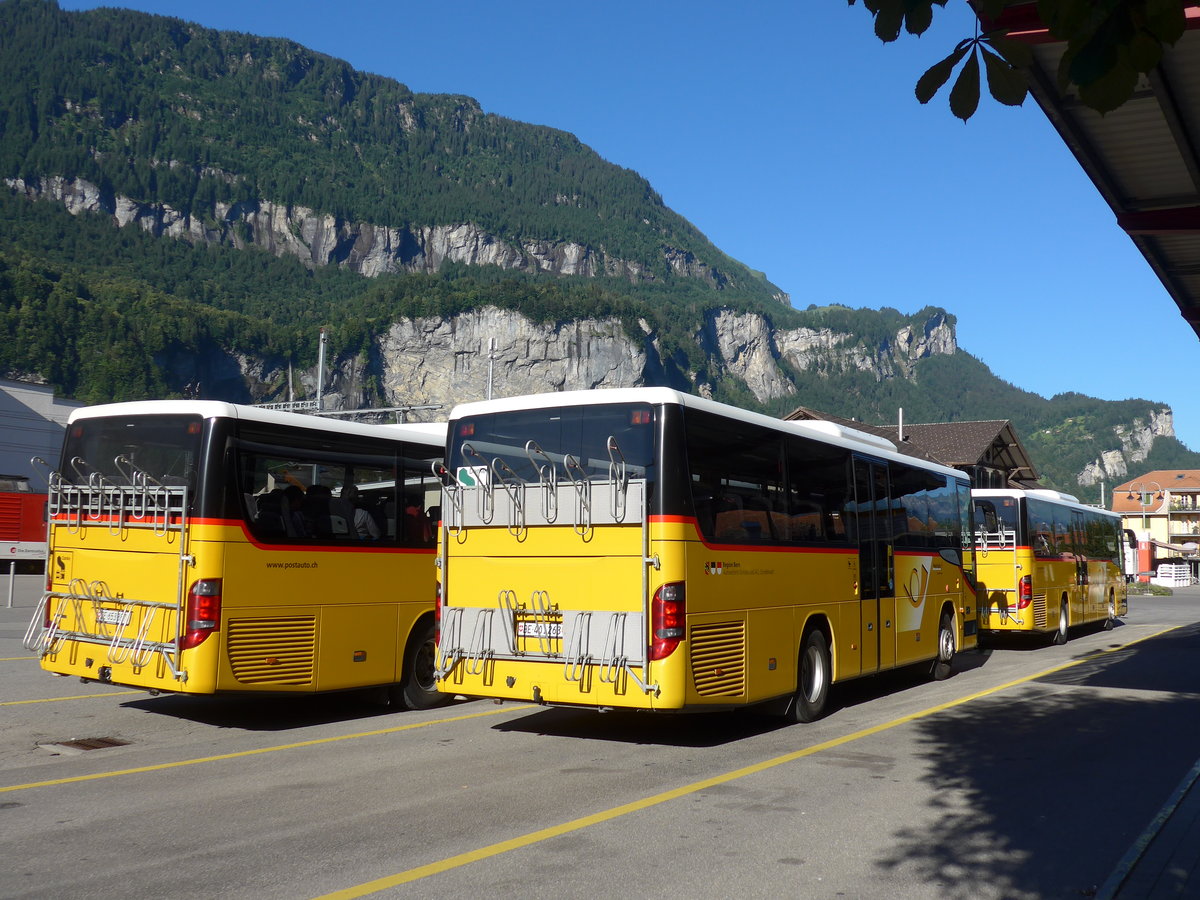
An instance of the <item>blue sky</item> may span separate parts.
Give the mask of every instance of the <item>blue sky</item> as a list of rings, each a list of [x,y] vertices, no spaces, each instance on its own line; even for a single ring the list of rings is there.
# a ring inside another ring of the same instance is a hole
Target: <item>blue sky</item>
[[[745,4],[697,0],[610,0],[602,4],[461,0],[454,3],[281,0],[135,0],[120,4],[59,0],[64,10],[116,5],[188,19],[209,27],[287,38],[403,83],[416,92],[469,94],[488,112],[570,131],[606,159],[644,175],[670,207],[694,223],[722,250],[761,272],[790,294],[796,308],[832,303],[913,312],[930,304],[955,314],[959,345],[1013,385],[1046,396],[1072,390],[1109,400],[1139,397],[1172,406],[1178,437],[1200,451],[1200,398],[1184,375],[1197,361],[1198,339],[1034,102],[1012,109],[987,101],[966,125],[949,114],[945,91],[924,107],[912,96],[916,78],[973,30],[965,0],[952,0],[926,35],[883,46],[874,36],[866,9],[837,0],[759,0]]]

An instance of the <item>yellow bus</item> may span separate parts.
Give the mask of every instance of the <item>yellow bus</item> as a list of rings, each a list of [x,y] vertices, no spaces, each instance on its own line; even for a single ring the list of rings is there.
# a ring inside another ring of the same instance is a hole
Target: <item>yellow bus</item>
[[[792,721],[811,721],[825,712],[830,684],[911,664],[924,664],[943,678],[956,651],[977,643],[969,485],[963,473],[899,454],[889,441],[826,422],[786,422],[661,387],[547,394],[460,405],[451,417],[439,552],[438,683],[449,693],[602,709],[701,710],[768,702]]]
[[[1046,633],[1054,644],[1066,644],[1070,627],[1102,621],[1105,628],[1112,628],[1116,618],[1127,613],[1127,589],[1123,571],[1123,534],[1119,514],[1083,505],[1073,496],[1049,490],[979,489],[973,491],[976,528],[975,543],[981,594],[980,630],[989,633]]]
[[[441,489],[432,469],[444,453],[445,425],[368,425],[212,401],[147,401],[96,406],[72,412],[59,465],[50,477],[48,587],[25,637],[46,671],[156,692],[317,692],[382,685],[396,704],[425,708],[442,701],[433,676],[436,530],[428,506],[437,504]]]

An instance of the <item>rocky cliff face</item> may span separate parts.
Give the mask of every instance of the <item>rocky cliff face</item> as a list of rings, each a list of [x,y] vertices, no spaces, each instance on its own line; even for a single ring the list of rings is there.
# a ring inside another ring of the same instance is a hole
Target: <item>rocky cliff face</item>
[[[1100,457],[1082,471],[1077,479],[1080,485],[1089,487],[1103,481],[1110,484],[1126,479],[1131,473],[1131,463],[1134,467],[1148,457],[1154,441],[1158,437],[1175,437],[1172,411],[1168,408],[1163,408],[1150,415],[1148,420],[1136,419],[1128,425],[1117,426],[1114,430],[1115,437],[1121,448],[1103,452]]]
[[[619,320],[581,320],[541,326],[514,312],[489,307],[449,318],[433,317],[400,320],[376,341],[382,386],[391,404],[443,404],[446,409],[460,401],[552,391],[637,386],[644,384],[648,356],[645,345],[629,338]]]
[[[888,340],[877,346],[868,346],[853,335],[821,329],[774,330],[764,316],[721,309],[708,313],[704,334],[700,338],[701,345],[711,349],[725,371],[744,382],[760,402],[791,395],[796,392],[781,363],[797,371],[809,371],[827,375],[835,372],[854,371],[869,373],[878,381],[910,377],[918,360],[935,355],[952,355],[957,349],[954,327],[943,314],[928,319],[919,333],[910,326],[905,326]]]
[[[397,272],[435,273],[445,261],[469,265],[492,265],[506,269],[592,277],[601,275],[625,278],[632,282],[654,281],[656,277],[643,263],[613,257],[602,251],[576,242],[543,240],[506,241],[470,223],[429,226],[392,227],[369,223],[355,223],[299,206],[290,206],[263,200],[250,203],[219,203],[206,214],[187,214],[165,204],[145,203],[123,196],[106,196],[97,186],[85,180],[51,176],[34,179],[5,179],[5,185],[31,199],[49,199],[60,203],[73,214],[92,213],[108,215],[118,227],[135,227],[153,235],[195,243],[238,247],[256,246],[280,256],[291,255],[312,267],[339,265],[368,277]],[[723,273],[687,252],[665,247],[662,261],[674,274],[721,286],[727,281]],[[782,293],[775,298],[786,305],[788,298]]]
[[[331,356],[327,364],[325,397],[328,408],[354,408],[370,401],[362,395],[368,382],[378,385],[385,405],[439,405],[446,410],[461,401],[497,397],[552,391],[662,384],[711,396],[713,385],[662,356],[657,336],[644,320],[633,335],[616,319],[585,319],[539,324],[515,311],[486,307],[448,317],[435,316],[399,319],[378,337],[368,356]],[[852,335],[812,329],[776,330],[765,316],[720,309],[709,312],[697,339],[707,358],[707,371],[739,380],[762,402],[796,394],[789,371],[863,371],[880,380],[911,375],[918,359],[957,350],[953,327],[942,315],[931,318],[918,336],[907,326],[879,347],[866,347]],[[317,373],[311,369],[289,373],[285,362],[247,358],[214,350],[193,358],[160,360],[177,384],[201,384],[206,391],[246,402],[286,399],[289,382],[298,395],[314,396]]]
[[[677,371],[671,361],[661,357],[656,336],[644,321],[632,336],[617,319],[587,319],[549,324],[533,322],[516,311],[487,307],[447,318],[431,317],[398,320],[377,340],[373,357],[388,405],[452,404],[488,396],[503,397],[535,392],[663,384],[707,394],[712,387],[692,373]],[[864,348],[850,335],[804,329],[777,331],[763,315],[714,310],[708,315],[698,341],[709,357],[710,370],[739,379],[763,402],[796,393],[787,369],[805,370],[817,365],[847,367],[870,372],[879,380],[909,375],[918,359],[936,353],[953,353],[956,348],[953,327],[941,315],[928,322],[919,336],[906,327],[882,347]],[[334,365],[335,384],[341,383],[348,360]],[[344,403],[353,407],[358,400],[339,388]]]

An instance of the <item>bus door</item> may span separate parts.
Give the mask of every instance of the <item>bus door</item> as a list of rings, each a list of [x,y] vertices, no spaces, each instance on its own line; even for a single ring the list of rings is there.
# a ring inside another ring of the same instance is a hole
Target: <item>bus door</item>
[[[1075,586],[1076,596],[1082,618],[1072,618],[1072,621],[1086,621],[1095,614],[1098,604],[1095,592],[1102,589],[1102,585],[1091,586],[1088,567],[1087,526],[1085,514],[1077,510],[1072,510],[1070,528],[1075,566]]]
[[[858,525],[857,530],[859,546],[862,671],[866,673],[893,666],[895,661],[895,641],[894,550],[889,504],[889,477],[886,463],[855,457],[853,464]]]
[[[1094,599],[1087,575],[1087,519],[1079,510],[1071,510],[1070,515],[1070,537],[1069,552],[1075,564],[1075,574],[1070,603],[1073,607],[1071,621],[1076,622],[1084,622],[1091,617],[1094,609]]]

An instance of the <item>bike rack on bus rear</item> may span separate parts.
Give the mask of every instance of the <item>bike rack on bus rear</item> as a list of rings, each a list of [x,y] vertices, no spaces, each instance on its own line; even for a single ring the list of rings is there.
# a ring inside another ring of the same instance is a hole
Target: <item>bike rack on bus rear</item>
[[[130,591],[115,591],[103,580],[72,579],[65,591],[45,590],[24,636],[24,647],[40,656],[56,654],[67,641],[107,646],[107,662],[145,667],[158,653],[176,681],[187,681],[187,673],[180,668],[180,641],[184,632],[185,572],[192,559],[187,553],[189,492],[187,487],[162,485],[121,455],[113,462],[127,484],[117,484],[76,456],[69,463],[85,484],[72,483],[57,472],[50,472],[47,508],[51,537],[56,523],[73,536],[92,528],[103,528],[115,538],[135,532],[148,532],[156,538],[177,543],[177,577],[173,601],[159,601],[133,598]],[[150,640],[151,627],[160,614],[174,617],[174,634],[163,640]],[[70,612],[76,627],[70,631],[61,627]],[[89,621],[93,624],[90,630],[80,626]],[[46,616],[51,603],[56,611]]]
[[[656,692],[659,686],[646,683],[633,668],[648,665],[645,629],[648,618],[648,569],[658,567],[658,559],[649,557],[649,529],[646,480],[630,478],[624,456],[614,436],[607,438],[608,478],[594,483],[579,459],[567,453],[557,463],[532,439],[523,445],[537,480],[527,482],[502,459],[487,460],[475,446],[465,442],[460,449],[462,459],[471,461],[470,479],[460,478],[443,466],[434,468],[443,485],[443,542],[438,564],[444,572],[447,542],[464,540],[470,530],[503,525],[516,540],[523,540],[530,528],[569,524],[582,541],[590,541],[597,524],[639,524],[642,532],[642,608],[639,612],[568,609],[551,602],[547,592],[535,589],[527,600],[519,599],[512,590],[501,589],[496,608],[443,605],[437,669],[438,678],[445,678],[461,663],[469,674],[481,674],[490,662],[503,659],[562,660],[566,681],[582,681],[589,666],[596,666],[599,681],[612,684],[626,674],[646,693]],[[516,640],[518,615],[528,622],[538,650],[523,649]],[[594,491],[606,489],[608,503],[596,505]],[[528,503],[530,491],[537,493],[541,503]],[[560,636],[552,637],[554,626],[561,628]],[[566,478],[557,477],[560,464]]]

